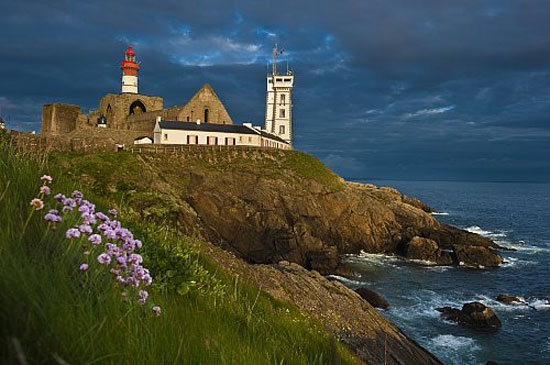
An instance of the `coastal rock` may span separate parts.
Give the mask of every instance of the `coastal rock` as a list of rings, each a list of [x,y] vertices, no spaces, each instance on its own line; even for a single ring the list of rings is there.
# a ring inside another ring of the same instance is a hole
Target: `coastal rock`
[[[427,213],[432,213],[436,211],[433,209],[427,204],[417,199],[410,197],[406,195],[403,195],[402,200],[405,203],[413,206],[417,208],[422,210]]]
[[[492,267],[502,262],[499,255],[483,248],[498,248],[496,244],[487,238],[440,223],[427,211],[428,207],[394,189],[345,181],[334,174],[314,157],[295,151],[278,151],[262,150],[252,151],[195,149],[168,156],[151,154],[132,155],[131,166],[141,174],[130,174],[125,169],[109,175],[112,180],[106,185],[111,189],[130,184],[134,187],[128,198],[133,209],[145,219],[154,219],[163,222],[169,221],[184,233],[213,242],[250,263],[259,264],[275,263],[284,260],[327,274],[335,273],[341,264],[340,257],[346,254],[370,253],[403,255],[444,265],[457,264],[461,261],[469,265]],[[77,159],[66,163],[77,163],[83,162]],[[473,245],[483,247],[469,249]]]
[[[457,261],[460,263],[463,263],[467,265],[487,268],[496,267],[503,263],[502,257],[491,249],[487,247],[481,246],[453,245],[452,248]]]
[[[492,309],[479,302],[473,302],[464,304],[461,310],[450,307],[436,308],[444,319],[456,322],[460,324],[480,329],[498,329],[502,326],[501,322]]]
[[[526,303],[519,298],[518,297],[505,294],[499,294],[496,298],[496,300],[502,303],[507,304],[518,304],[527,305],[527,303]]]
[[[414,236],[408,243],[405,250],[405,258],[428,261],[442,265],[450,265],[454,263],[451,253],[441,249],[437,243],[431,239]]]
[[[323,324],[335,338],[347,345],[367,364],[409,365],[426,364],[442,364],[439,360],[406,335],[359,295],[337,281],[331,281],[314,271],[308,271],[299,265],[285,261],[268,265],[251,265],[218,247],[209,243],[200,245],[200,251],[225,269],[227,273],[255,285],[278,300],[291,303],[297,307],[301,312],[314,318]]]
[[[387,309],[389,306],[388,302],[381,296],[377,293],[369,289],[365,288],[359,288],[354,291],[358,294],[365,300],[374,307],[376,308]]]

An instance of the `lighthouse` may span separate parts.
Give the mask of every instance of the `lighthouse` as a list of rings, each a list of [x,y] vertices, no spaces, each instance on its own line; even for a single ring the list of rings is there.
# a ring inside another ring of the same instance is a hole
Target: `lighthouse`
[[[273,54],[272,73],[267,75],[266,115],[265,116],[265,130],[280,137],[287,143],[292,144],[292,129],[293,125],[292,118],[292,110],[293,106],[291,97],[294,84],[294,75],[287,65],[287,70],[285,74],[279,74],[277,71],[277,56],[284,52],[275,46],[273,49]]]
[[[135,53],[133,50],[131,45],[129,45],[125,53],[125,59],[121,63],[121,69],[123,74],[122,79],[122,93],[138,94],[138,80],[137,75],[139,70],[139,66],[135,59]]]

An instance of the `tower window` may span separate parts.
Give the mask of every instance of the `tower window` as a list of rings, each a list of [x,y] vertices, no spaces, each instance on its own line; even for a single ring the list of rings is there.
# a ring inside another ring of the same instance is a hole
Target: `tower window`
[[[283,125],[282,124],[279,128],[279,134],[281,135],[285,134],[285,126]]]
[[[209,118],[209,110],[206,108],[204,111],[204,123],[208,123],[209,121],[208,116]]]
[[[281,103],[284,105],[286,102],[286,96],[287,95],[283,94],[281,96]]]
[[[286,117],[286,113],[285,109],[280,109],[280,113],[279,114],[280,118],[284,118]]]

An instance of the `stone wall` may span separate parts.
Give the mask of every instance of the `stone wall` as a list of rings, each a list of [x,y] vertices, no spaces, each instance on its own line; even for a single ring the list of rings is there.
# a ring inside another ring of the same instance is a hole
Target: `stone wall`
[[[163,99],[160,97],[155,97],[138,94],[106,94],[100,101],[100,106],[98,112],[106,117],[108,127],[118,129],[129,129],[126,125],[127,117],[153,111],[163,110]]]
[[[42,109],[42,125],[41,134],[45,136],[52,136],[64,134],[71,132],[76,128],[78,119],[81,114],[80,111],[81,111],[80,107],[74,105],[57,103],[44,105]]]
[[[81,114],[78,106],[63,104],[49,104],[43,106],[43,117],[42,132],[45,137],[70,134],[72,131],[84,129],[88,133],[95,133],[90,127],[100,129],[99,133],[101,138],[109,136],[104,131],[114,135],[118,131],[137,131],[140,135],[152,134],[156,120],[160,116],[163,120],[195,122],[198,118],[203,122],[219,124],[233,124],[232,120],[224,106],[210,85],[205,83],[185,105],[163,109],[163,98],[137,94],[108,94],[101,98],[98,109],[92,111],[87,115]],[[97,120],[102,114],[106,117],[107,128],[97,128]]]

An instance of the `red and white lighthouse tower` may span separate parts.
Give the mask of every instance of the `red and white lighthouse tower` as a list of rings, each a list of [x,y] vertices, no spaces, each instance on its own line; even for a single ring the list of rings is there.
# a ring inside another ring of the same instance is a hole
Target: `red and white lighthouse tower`
[[[121,69],[123,73],[122,80],[122,93],[129,93],[138,94],[138,80],[137,76],[139,69],[139,64],[135,60],[135,53],[133,50],[131,45],[129,45],[125,53],[125,59],[121,63]]]

